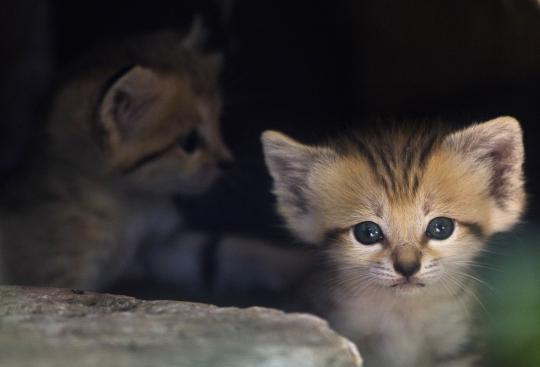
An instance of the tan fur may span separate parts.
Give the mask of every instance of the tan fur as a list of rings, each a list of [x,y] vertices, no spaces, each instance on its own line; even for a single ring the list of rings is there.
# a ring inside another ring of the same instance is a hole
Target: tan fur
[[[186,39],[185,35],[167,32],[114,43],[87,55],[60,89],[54,101],[45,139],[37,149],[31,165],[4,190],[0,215],[1,251],[3,282],[10,283],[99,289],[107,285],[130,264],[138,246],[162,243],[173,233],[181,229],[181,219],[173,204],[172,196],[176,194],[193,195],[205,191],[220,174],[219,163],[231,160],[231,153],[222,141],[219,129],[220,99],[217,87],[218,57],[204,54],[194,48],[193,31]],[[199,143],[193,151],[186,151],[181,144],[191,132],[196,132]]]
[[[291,230],[304,240],[318,245],[328,266],[324,281],[324,291],[320,288],[311,294],[326,293],[333,307],[325,308],[326,303],[319,299],[320,312],[328,318],[336,328],[356,341],[369,366],[472,366],[477,356],[468,350],[473,338],[472,311],[475,300],[471,264],[482,249],[491,234],[509,229],[519,218],[525,202],[522,173],[523,151],[521,130],[517,121],[509,117],[503,117],[453,133],[397,130],[382,136],[364,136],[340,141],[335,145],[320,147],[304,146],[277,132],[264,132],[263,139],[266,161],[273,179],[279,210]],[[377,222],[385,236],[380,243],[365,246],[355,239],[352,228],[363,221]],[[435,217],[452,218],[456,229],[446,240],[429,239],[425,233],[428,223]],[[396,264],[409,264],[420,262],[420,268],[410,281],[395,270]]]

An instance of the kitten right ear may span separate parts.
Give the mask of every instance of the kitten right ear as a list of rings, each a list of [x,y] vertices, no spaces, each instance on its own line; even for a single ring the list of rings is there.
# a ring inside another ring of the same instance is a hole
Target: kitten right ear
[[[310,201],[310,175],[316,168],[317,164],[327,161],[333,157],[333,152],[329,149],[304,145],[276,131],[265,131],[261,137],[266,164],[273,179],[273,191],[277,198],[279,212],[285,219],[289,228],[307,242],[316,242],[319,238],[319,230],[313,226],[315,220]]]
[[[525,196],[523,180],[523,170],[524,152],[522,132],[519,122],[515,118],[504,116],[483,123],[477,124],[449,135],[444,142],[445,146],[473,162],[478,170],[488,171],[489,179],[488,185],[486,189],[492,202],[492,215],[491,232],[506,231],[517,222],[523,210],[525,202]]]
[[[129,136],[141,128],[145,119],[151,112],[162,92],[163,86],[163,78],[150,69],[138,65],[131,68],[121,75],[106,91],[99,108],[99,113],[100,123],[105,133],[108,144],[114,146],[129,138]]]
[[[182,47],[189,49],[194,49],[198,50],[202,48],[208,37],[208,32],[204,24],[202,16],[196,15],[193,20],[189,30],[182,42]]]

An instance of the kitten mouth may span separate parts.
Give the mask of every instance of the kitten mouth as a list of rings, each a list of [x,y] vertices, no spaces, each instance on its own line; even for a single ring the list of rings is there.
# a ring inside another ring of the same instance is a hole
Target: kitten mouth
[[[417,288],[421,288],[426,286],[425,283],[420,282],[414,279],[403,279],[403,280],[393,284],[389,287],[393,288],[406,289]]]

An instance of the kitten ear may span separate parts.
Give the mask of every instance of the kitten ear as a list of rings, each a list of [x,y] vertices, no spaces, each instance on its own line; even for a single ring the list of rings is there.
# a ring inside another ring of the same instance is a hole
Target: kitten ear
[[[181,42],[181,47],[188,50],[203,51],[208,39],[208,31],[201,15],[196,15],[193,20],[190,29],[187,34]],[[201,61],[212,73],[217,74],[222,69],[223,61],[223,54],[220,52],[205,52]]]
[[[518,221],[525,205],[525,195],[523,187],[523,170],[524,152],[522,132],[519,122],[512,117],[505,116],[481,123],[451,134],[445,139],[444,144],[452,150],[472,160],[479,170],[487,170],[489,177],[489,195],[493,202],[493,214],[492,228],[493,232],[503,231],[508,229]]]
[[[285,219],[289,228],[306,241],[313,242],[320,237],[318,229],[313,226],[315,222],[314,214],[311,206],[310,187],[310,175],[318,163],[324,162],[333,155],[332,150],[325,148],[321,148],[304,145],[276,131],[265,131],[261,137],[266,164],[273,179],[273,191],[277,198],[279,212]]]
[[[190,49],[200,50],[204,45],[208,37],[208,33],[203,20],[202,16],[196,15],[193,20],[189,30],[187,34],[183,40],[181,45],[185,48]]]
[[[139,66],[134,66],[127,71],[122,75],[109,87],[104,96],[99,109],[99,113],[100,121],[111,143],[117,143],[127,138],[140,127],[142,123],[152,110],[157,100],[161,94],[163,83],[162,78],[150,69]]]

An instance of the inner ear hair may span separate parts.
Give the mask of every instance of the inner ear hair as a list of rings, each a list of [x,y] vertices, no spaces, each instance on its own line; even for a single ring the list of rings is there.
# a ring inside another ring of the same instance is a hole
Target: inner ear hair
[[[308,242],[317,242],[321,236],[321,229],[317,226],[313,226],[314,220],[314,214],[311,207],[309,194],[310,190],[309,178],[315,166],[319,163],[328,160],[332,155],[332,151],[328,148],[315,147],[304,145],[292,139],[281,133],[273,131],[267,131],[262,134],[262,139],[265,161],[273,180],[273,191],[277,198],[278,210],[285,220],[289,228],[296,233],[299,237]]]
[[[265,131],[262,135],[262,139],[265,161],[274,180],[274,190],[279,199],[285,199],[289,204],[297,206],[302,212],[305,205],[305,196],[302,194],[306,187],[307,179],[309,172],[321,153],[317,148],[304,145],[296,141],[281,133],[274,131]]]

